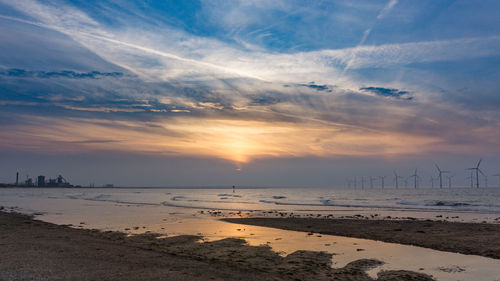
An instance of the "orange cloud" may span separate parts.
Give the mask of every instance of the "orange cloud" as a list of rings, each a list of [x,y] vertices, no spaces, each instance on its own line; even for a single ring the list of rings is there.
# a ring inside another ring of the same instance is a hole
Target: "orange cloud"
[[[38,117],[29,125],[18,125],[13,128],[8,129],[1,146],[32,151],[54,153],[79,153],[87,151],[123,151],[135,153],[149,153],[169,155],[212,157],[225,159],[239,163],[244,163],[256,158],[269,157],[291,157],[310,156],[327,157],[346,156],[389,155],[422,153],[431,149],[433,145],[439,142],[438,138],[378,132],[363,129],[349,128],[336,124],[331,125],[306,123],[272,122],[221,119],[206,119],[198,117],[178,117],[159,122],[135,122],[72,118],[62,119]]]

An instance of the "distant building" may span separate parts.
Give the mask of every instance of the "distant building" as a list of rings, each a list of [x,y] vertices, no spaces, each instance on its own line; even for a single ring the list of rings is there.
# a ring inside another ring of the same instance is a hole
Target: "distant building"
[[[40,175],[39,177],[38,175],[37,182],[37,186],[40,187],[44,187],[45,185],[45,176]]]
[[[72,185],[68,182],[66,180],[62,175],[59,175],[57,178],[53,179],[49,179],[45,184],[46,187],[73,187],[73,185]]]
[[[25,182],[25,186],[34,186],[32,178],[28,178]]]

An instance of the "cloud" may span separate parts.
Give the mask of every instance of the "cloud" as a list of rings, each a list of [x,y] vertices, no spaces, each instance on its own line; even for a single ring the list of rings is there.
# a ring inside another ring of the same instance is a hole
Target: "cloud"
[[[377,17],[377,19],[383,19],[393,8],[398,2],[398,0],[389,0],[389,1],[383,9],[382,9]]]
[[[34,10],[29,10],[29,1],[5,1],[33,19],[22,23],[25,29],[21,37],[11,33],[9,44],[15,46],[2,53],[0,67],[8,70],[0,73],[3,112],[28,112],[35,116],[45,116],[50,129],[38,129],[43,122],[27,126],[11,119],[1,131],[9,131],[11,145],[26,136],[26,147],[35,149],[42,138],[46,147],[53,141],[68,141],[67,150],[78,151],[81,145],[85,148],[158,153],[172,155],[199,154],[238,161],[249,161],[257,157],[359,155],[372,153],[387,154],[406,154],[432,151],[432,144],[452,144],[457,134],[454,124],[461,123],[465,127],[484,126],[482,133],[499,119],[495,112],[481,117],[453,104],[453,96],[447,96],[424,83],[417,83],[418,75],[409,75],[408,69],[424,62],[470,60],[498,55],[500,36],[458,38],[445,40],[382,44],[377,45],[295,52],[270,51],[263,44],[257,48],[244,48],[217,37],[201,36],[169,26],[157,18],[148,21],[130,12],[113,25],[113,18],[99,19],[97,15],[87,16],[73,6],[56,7],[48,2],[38,2]],[[25,35],[38,34],[49,29],[50,39],[59,34],[57,42],[47,39],[41,49],[57,51],[39,53],[36,46]],[[116,133],[118,143],[80,141]],[[415,147],[398,143],[400,139],[415,139]],[[62,63],[54,67],[63,48],[66,52]],[[11,18],[3,21],[18,27],[21,23]],[[62,15],[61,10],[80,16],[73,18]],[[57,137],[49,134],[58,128],[63,130]],[[91,64],[86,64],[90,53],[96,58]],[[412,100],[412,94],[420,97],[410,103],[396,100]],[[85,131],[79,131],[77,123],[85,124]],[[57,122],[58,119],[73,118],[71,122]],[[33,58],[40,60],[36,65],[28,64]],[[26,78],[20,83],[8,77]],[[389,88],[361,85],[392,85]],[[112,14],[114,10],[104,4],[107,8],[104,12]],[[386,7],[393,8],[396,1],[390,1]],[[66,63],[73,55],[80,59]],[[26,47],[20,52],[15,52],[19,45]],[[8,61],[8,57],[17,55],[18,59]],[[242,19],[244,25],[256,24]],[[269,32],[262,29],[255,36]],[[350,71],[343,71],[348,64]]]
[[[75,72],[70,70],[56,71],[36,71],[20,69],[9,69],[5,71],[0,71],[0,76],[14,77],[31,78],[59,78],[82,79],[95,79],[112,77],[113,78],[120,78],[124,76],[124,74],[120,72],[101,72],[97,71],[87,72]]]
[[[6,149],[13,146],[27,150],[41,150],[74,153],[107,150],[166,155],[184,155],[220,158],[236,162],[243,163],[257,158],[276,157],[296,157],[308,155],[320,156],[361,155],[378,155],[382,153],[395,154],[421,151],[424,147],[429,149],[431,144],[437,141],[436,137],[409,136],[366,130],[344,130],[342,125],[326,127],[308,123],[271,122],[248,120],[197,118],[172,118],[167,121],[141,122],[84,119],[78,118],[61,119],[42,117],[44,118],[32,118],[27,124],[16,127],[15,131],[7,129],[3,141],[0,145],[0,149]],[[103,141],[94,137],[101,134],[111,136]]]
[[[236,47],[226,42],[212,38],[196,36],[167,26],[148,26],[139,28],[132,24],[119,29],[112,29],[93,20],[87,21],[85,16],[77,17],[73,23],[70,18],[58,19],[61,15],[58,9],[48,5],[38,4],[43,6],[43,14],[26,9],[26,5],[18,5],[14,2],[9,4],[49,25],[45,26],[60,31],[82,44],[103,58],[140,76],[151,81],[196,80],[247,78],[270,82],[279,81],[298,83],[302,80],[352,87],[353,78],[343,70],[348,69],[352,71],[367,68],[385,68],[416,63],[476,58],[495,55],[500,47],[500,37],[496,36],[389,44],[383,44],[375,46],[362,46],[339,49],[325,49],[318,51],[298,52],[293,54],[259,51],[250,51]],[[386,7],[393,7],[395,2],[391,0]],[[130,23],[138,22],[138,18],[131,18]],[[84,31],[74,26],[85,25]],[[60,24],[55,26],[53,22]]]
[[[111,143],[116,143],[121,141],[119,140],[100,139],[86,139],[84,140],[65,141],[61,141],[64,143],[81,144],[90,144],[95,143],[93,144]]]
[[[364,91],[376,94],[377,95],[399,99],[409,100],[413,100],[413,97],[408,97],[409,93],[409,92],[396,89],[387,88],[379,87],[364,87],[359,90]]]
[[[260,96],[258,97],[251,97],[252,101],[250,104],[251,105],[259,105],[263,106],[267,105],[271,105],[279,103],[281,101],[277,98],[272,96]]]
[[[311,82],[307,84],[298,84],[298,86],[306,87],[319,91],[333,92],[332,91],[328,86],[329,85],[318,85],[314,83],[316,82]]]

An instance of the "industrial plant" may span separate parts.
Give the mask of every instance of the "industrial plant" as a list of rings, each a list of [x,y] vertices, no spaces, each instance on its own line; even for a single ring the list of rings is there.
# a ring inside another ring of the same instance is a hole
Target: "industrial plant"
[[[35,181],[27,175],[25,180],[20,182],[19,176],[19,172],[16,172],[16,178],[15,183],[10,184],[8,183],[4,184],[0,184],[0,185],[5,187],[9,186],[24,187],[78,187],[80,186],[75,186],[71,184],[61,175],[59,175],[55,178],[47,178],[43,175],[38,176]]]

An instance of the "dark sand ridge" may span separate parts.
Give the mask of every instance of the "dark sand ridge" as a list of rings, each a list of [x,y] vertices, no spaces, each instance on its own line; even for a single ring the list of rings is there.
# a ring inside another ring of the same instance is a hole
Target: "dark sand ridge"
[[[331,269],[331,255],[326,253],[305,251],[298,251],[283,258],[266,246],[249,246],[241,239],[226,239],[214,242],[198,243],[199,236],[180,236],[168,238],[161,238],[153,234],[129,236],[119,232],[103,232],[96,230],[76,229],[35,220],[29,216],[13,213],[0,212],[0,280],[341,280],[374,280],[366,274],[364,270],[380,265],[380,261],[369,259],[357,260],[340,269]],[[376,280],[432,280],[429,276],[409,271],[382,271]]]
[[[282,229],[351,237],[418,246],[444,251],[466,254],[471,254],[500,259],[500,224],[476,223],[469,223],[423,220],[382,220],[348,219],[302,218],[226,218],[222,221],[235,223],[277,228]]]

